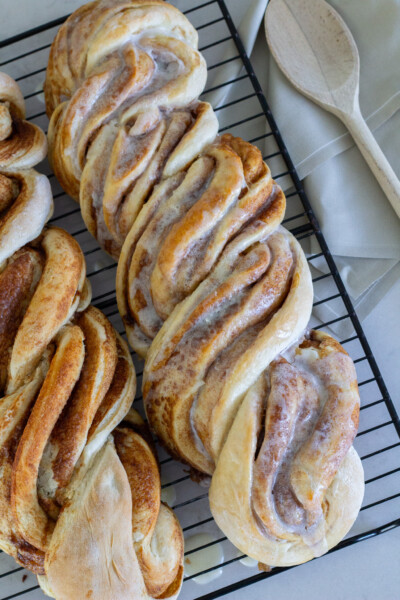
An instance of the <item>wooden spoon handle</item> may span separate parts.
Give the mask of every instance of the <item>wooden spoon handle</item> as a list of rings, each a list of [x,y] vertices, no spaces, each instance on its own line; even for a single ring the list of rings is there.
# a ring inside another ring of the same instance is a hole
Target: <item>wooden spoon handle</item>
[[[350,115],[346,116],[343,120],[348,128],[363,156],[376,178],[379,184],[386,195],[397,215],[400,219],[400,182],[394,171],[383,153],[375,138],[368,127],[360,111],[358,109]]]

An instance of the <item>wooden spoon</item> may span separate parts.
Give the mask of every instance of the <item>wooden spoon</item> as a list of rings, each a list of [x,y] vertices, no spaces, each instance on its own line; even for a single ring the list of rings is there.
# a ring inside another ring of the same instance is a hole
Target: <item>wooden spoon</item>
[[[366,161],[398,216],[400,218],[400,182],[375,139],[362,116],[359,105],[359,54],[352,34],[338,13],[325,0],[270,0],[265,16],[265,27],[268,44],[277,63],[285,75],[300,92],[341,119],[349,130]]]

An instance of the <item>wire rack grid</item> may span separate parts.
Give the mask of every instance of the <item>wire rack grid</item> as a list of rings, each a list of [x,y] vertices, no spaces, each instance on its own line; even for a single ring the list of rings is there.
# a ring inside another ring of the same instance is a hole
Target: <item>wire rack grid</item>
[[[262,150],[276,180],[290,187],[284,224],[297,238],[305,249],[313,277],[315,296],[313,323],[324,329],[346,332],[345,338],[340,340],[356,364],[361,398],[360,430],[354,444],[363,461],[366,481],[366,493],[359,517],[349,534],[333,551],[387,531],[400,525],[400,509],[396,501],[400,496],[400,422],[369,346],[289,155],[224,1],[215,0],[199,3],[194,0],[177,0],[173,3],[187,15],[199,32],[200,48],[208,63],[209,77],[203,99],[211,102],[217,112],[221,131],[227,130],[252,142]],[[210,514],[206,490],[191,480],[187,470],[159,448],[162,476],[163,498],[177,511],[185,536],[185,577],[180,600],[211,600],[286,570],[275,568],[268,572],[259,572],[255,563],[242,555],[225,537],[216,525]],[[28,118],[46,130],[48,122],[45,112],[42,86],[51,42],[64,17],[0,42],[1,54],[0,69],[6,71],[19,82],[26,101]],[[61,189],[48,164],[44,162],[38,169],[50,176],[55,202],[55,212],[50,222],[66,229],[77,239],[85,254],[88,274],[93,288],[93,303],[105,312],[118,331],[123,333],[123,326],[118,314],[115,296],[115,262],[100,249],[83,224],[79,208]],[[0,600],[23,597],[29,600],[44,599],[34,576],[17,565],[4,553],[0,553]],[[142,412],[142,401],[140,393],[143,363],[134,355],[138,378],[138,394],[134,404]]]

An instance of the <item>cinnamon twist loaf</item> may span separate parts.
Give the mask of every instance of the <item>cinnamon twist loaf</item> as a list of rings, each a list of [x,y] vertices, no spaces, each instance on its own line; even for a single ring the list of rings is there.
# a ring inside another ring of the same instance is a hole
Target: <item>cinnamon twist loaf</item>
[[[129,411],[136,389],[135,371],[127,345],[99,310],[89,305],[91,297],[83,254],[77,243],[67,232],[55,227],[43,228],[52,211],[52,197],[47,179],[29,168],[42,158],[47,147],[41,131],[21,120],[24,110],[23,100],[15,82],[2,74],[0,92],[5,114],[10,116],[11,128],[4,128],[4,138],[0,143],[2,183],[0,201],[3,211],[0,223],[0,246],[3,250],[0,277],[0,548],[39,576],[40,585],[50,595],[60,600],[81,597],[147,599],[176,597],[182,582],[183,541],[180,526],[171,510],[160,502],[160,478],[151,440],[143,422],[135,411]]]
[[[118,304],[132,347],[146,359],[143,382],[143,398],[150,425],[171,453],[196,469],[213,476],[210,497],[213,514],[226,535],[245,552],[266,564],[285,565],[306,561],[337,543],[354,521],[362,499],[362,467],[351,445],[357,428],[359,404],[354,365],[336,341],[316,331],[303,338],[312,309],[312,282],[306,259],[296,239],[280,225],[285,212],[285,198],[256,147],[228,134],[216,138],[217,123],[211,107],[196,100],[205,82],[205,63],[197,51],[197,35],[187,20],[170,5],[154,0],[97,0],[76,11],[61,28],[52,46],[46,81],[46,103],[51,122],[49,137],[53,167],[63,187],[80,201],[85,222],[102,246],[119,259],[116,284]]]

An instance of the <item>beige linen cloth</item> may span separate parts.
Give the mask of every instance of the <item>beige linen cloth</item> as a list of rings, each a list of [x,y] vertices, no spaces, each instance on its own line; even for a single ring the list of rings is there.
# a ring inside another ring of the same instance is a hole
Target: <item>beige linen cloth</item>
[[[285,78],[270,55],[264,34],[263,19],[268,0],[226,0],[233,17],[289,151],[294,162],[345,284],[361,319],[365,318],[400,275],[400,222],[343,125],[338,119],[298,93]],[[400,2],[395,0],[331,0],[331,4],[338,10],[352,32],[360,52],[360,102],[362,113],[396,173],[400,176]],[[224,73],[225,81],[236,76],[235,67],[232,63]],[[324,272],[324,263],[314,260],[313,265]],[[280,183],[288,193],[289,180],[280,179]],[[213,98],[214,107],[222,103],[223,96]],[[314,242],[310,242],[309,252],[318,251]],[[328,320],[330,315],[322,312],[321,319]],[[265,149],[268,154],[268,140]],[[343,326],[341,333],[346,334]]]

